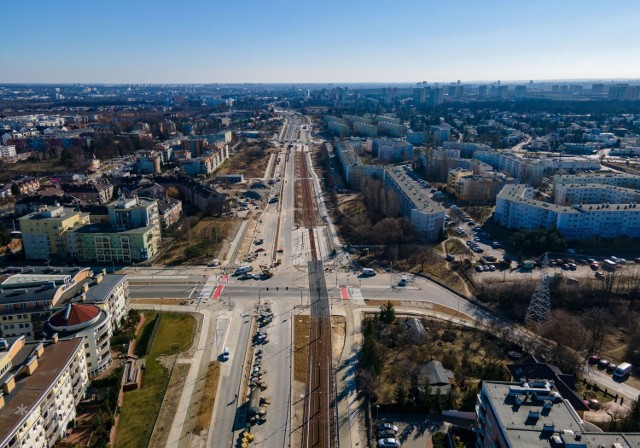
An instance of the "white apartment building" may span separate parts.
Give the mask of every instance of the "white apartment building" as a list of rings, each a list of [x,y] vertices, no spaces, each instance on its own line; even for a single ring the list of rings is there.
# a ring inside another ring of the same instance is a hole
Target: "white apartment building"
[[[108,312],[111,320],[111,328],[114,330],[120,327],[129,310],[129,285],[127,275],[115,274],[107,274],[104,270],[100,273],[94,275],[92,282],[88,284],[83,293],[85,302],[96,305]]]
[[[378,134],[378,129],[376,125],[371,124],[364,121],[357,120],[352,123],[353,131],[354,135],[368,137],[376,137]]]
[[[489,164],[497,170],[505,172],[522,182],[534,184],[538,182],[546,175],[550,175],[559,170],[585,171],[598,170],[601,168],[599,161],[591,159],[575,157],[567,158],[525,158],[519,157],[509,152],[483,151],[474,151],[474,158]]]
[[[407,129],[405,125],[396,123],[386,119],[382,120],[378,121],[377,126],[378,134],[387,135],[393,137],[400,138],[406,136]]]
[[[497,196],[494,218],[496,222],[505,227],[513,229],[528,229],[547,228],[556,227],[567,240],[580,240],[592,238],[612,238],[625,236],[635,238],[640,237],[640,208],[635,203],[629,204],[584,204],[569,206],[556,205],[534,199],[534,187],[523,185],[506,185]]]
[[[640,190],[609,185],[597,184],[560,184],[554,190],[554,203],[560,205],[567,205],[584,203],[588,204],[609,203],[619,204],[622,203],[633,203],[640,202]]]
[[[609,185],[626,188],[635,189],[640,189],[640,176],[623,173],[582,173],[584,174],[568,175],[558,175],[553,177],[553,187],[554,191],[560,185],[579,185],[594,184]]]
[[[445,214],[444,208],[438,203],[432,200],[429,190],[426,186],[424,181],[415,178],[412,170],[406,166],[387,169],[385,173],[385,184],[396,192],[400,208],[401,215],[406,216],[410,220],[413,230],[424,237],[427,241],[437,241],[444,230]]]
[[[640,443],[640,433],[616,433],[594,430],[593,425],[584,422],[568,400],[560,394],[558,387],[554,382],[543,380],[530,380],[526,382],[505,382],[483,381],[481,390],[477,397],[475,426],[473,431],[476,437],[475,446],[479,448],[545,448],[552,447],[575,448],[597,448],[601,447],[624,448],[637,447]]]
[[[108,312],[94,305],[79,303],[68,303],[64,308],[59,310],[50,317],[44,333],[50,338],[57,334],[60,339],[77,338],[82,338],[86,364],[89,378],[93,378],[106,370],[112,362],[109,339],[112,334],[111,323]]]
[[[0,448],[50,448],[63,436],[68,425],[76,416],[76,406],[81,399],[88,383],[88,378],[82,338],[45,341],[26,343],[24,338],[19,338],[10,345],[4,341],[0,341],[0,380],[2,387],[0,394]]]
[[[16,152],[16,147],[13,145],[0,145],[0,159],[7,161],[13,161],[16,157],[17,153]]]

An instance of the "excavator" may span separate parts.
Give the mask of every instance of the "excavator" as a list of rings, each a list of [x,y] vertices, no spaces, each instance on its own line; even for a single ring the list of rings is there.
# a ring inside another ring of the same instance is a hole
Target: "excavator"
[[[263,278],[270,278],[274,275],[273,274],[267,266],[263,265],[259,265],[259,267],[261,270],[261,274]]]

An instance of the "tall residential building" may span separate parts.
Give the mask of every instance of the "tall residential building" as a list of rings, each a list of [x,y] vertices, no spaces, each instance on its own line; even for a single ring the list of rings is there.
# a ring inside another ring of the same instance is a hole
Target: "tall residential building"
[[[390,168],[384,172],[385,185],[393,190],[397,195],[401,215],[407,217],[411,223],[413,231],[428,241],[433,242],[438,240],[444,231],[445,211],[442,206],[431,198],[430,191],[425,182],[417,177],[408,166]]]
[[[372,153],[380,160],[387,162],[397,162],[409,160],[413,159],[413,150],[414,148],[412,144],[405,141],[385,138],[380,139],[374,139],[372,143]]]
[[[115,262],[122,262],[126,263],[144,261],[156,255],[159,249],[160,239],[160,222],[157,201],[139,198],[126,199],[122,198],[107,205],[109,217],[109,224],[99,223],[89,224],[76,228],[68,234],[68,246],[72,256],[83,262],[95,261],[104,263]]]
[[[496,93],[497,99],[504,100],[508,99],[509,95],[509,89],[508,85],[499,85],[497,88]]]
[[[89,223],[89,214],[79,212],[69,208],[61,207],[51,207],[39,212],[30,213],[20,218],[19,221],[23,239],[23,246],[26,259],[31,260],[48,260],[53,257],[65,258],[72,254],[68,244],[67,233],[78,227]]]
[[[52,341],[25,342],[24,338],[19,338],[10,345],[5,341],[0,340],[0,382],[3,386],[0,396],[0,446],[10,448],[50,448],[64,435],[69,424],[76,417],[76,406],[83,397],[88,381],[88,377],[82,338],[59,340],[55,336]]]
[[[418,87],[413,89],[413,99],[414,105],[421,105],[425,103],[426,99],[426,95],[425,88],[423,87]]]
[[[50,338],[57,334],[58,338],[63,339],[84,338],[83,344],[87,369],[89,378],[93,378],[107,369],[112,361],[109,338],[112,334],[109,313],[95,305],[79,303],[68,303],[65,307],[54,313],[49,319],[44,332]]]
[[[95,274],[88,268],[72,267],[37,267],[9,267],[2,271],[2,282],[0,286],[0,337],[11,340],[23,336],[27,341],[41,339],[44,335],[45,324],[53,312],[64,307],[69,303],[93,304],[109,313],[110,327],[113,331],[120,326],[129,308],[129,293],[127,275],[107,274],[103,271]]]
[[[525,98],[527,95],[527,86],[525,85],[517,85],[519,86],[515,86],[515,97],[518,98]]]

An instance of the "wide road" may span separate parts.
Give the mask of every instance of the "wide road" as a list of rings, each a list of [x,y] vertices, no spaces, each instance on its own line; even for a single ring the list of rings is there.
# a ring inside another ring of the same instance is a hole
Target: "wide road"
[[[230,347],[231,358],[223,366],[221,370],[220,385],[214,408],[215,422],[211,447],[218,448],[235,446],[234,431],[239,429],[236,425],[245,423],[239,420],[236,424],[236,419],[240,407],[246,408],[248,404],[244,392],[240,390],[245,357],[250,340],[251,317],[247,314],[235,315],[228,335],[222,346]]]

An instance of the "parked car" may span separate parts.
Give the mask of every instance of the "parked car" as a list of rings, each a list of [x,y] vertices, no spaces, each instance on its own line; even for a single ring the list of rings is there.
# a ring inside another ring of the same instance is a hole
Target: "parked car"
[[[596,364],[600,361],[600,357],[597,355],[592,355],[588,358],[588,362],[590,365],[594,365]]]
[[[397,448],[401,446],[400,442],[398,441],[394,438],[384,438],[386,439],[381,439],[377,441],[377,446],[381,448]]]
[[[398,427],[390,423],[379,423],[377,426],[377,430],[379,431],[386,430],[391,430],[395,432],[393,433],[397,433],[398,431]]]
[[[587,400],[584,400],[585,405],[586,405],[592,410],[599,410],[601,406],[600,407],[600,402],[596,399],[591,399]]]
[[[598,365],[597,365],[599,369],[605,369],[609,366],[610,362],[608,360],[604,359],[600,359],[600,361],[598,361]]]
[[[613,373],[615,371],[618,366],[616,364],[612,363],[610,363],[606,368],[607,373]]]
[[[396,433],[394,431],[390,430],[383,430],[377,432],[377,439],[391,438],[395,438],[394,437]]]
[[[226,361],[230,359],[230,351],[229,347],[224,347],[222,354],[221,353],[220,358],[222,361]]]

